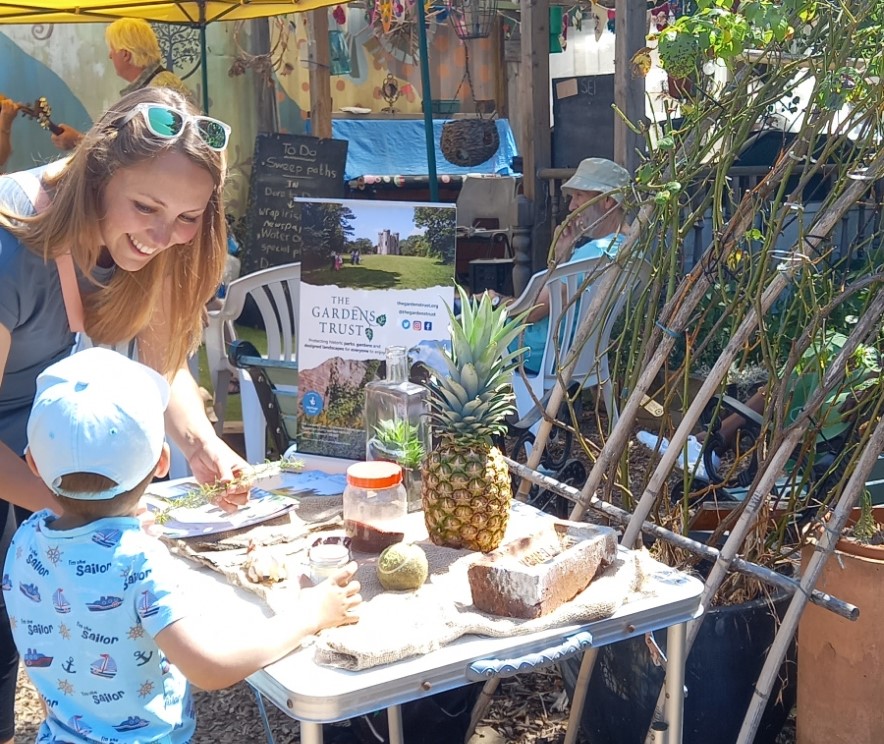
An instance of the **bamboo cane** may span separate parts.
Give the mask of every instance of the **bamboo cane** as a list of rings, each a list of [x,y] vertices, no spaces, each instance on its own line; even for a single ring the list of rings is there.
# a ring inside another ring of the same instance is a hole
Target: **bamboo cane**
[[[763,504],[767,502],[776,481],[803,436],[812,417],[845,373],[847,361],[861,342],[876,326],[884,312],[884,293],[879,292],[850,335],[825,375],[820,386],[811,396],[801,413],[787,430],[781,444],[756,478],[757,483],[720,553],[707,578],[701,600],[704,606],[711,606],[711,602],[730,569],[731,565],[755,521]],[[689,655],[703,620],[703,616],[688,623],[686,646],[686,654]],[[663,715],[664,690],[660,691],[653,719],[658,720]]]
[[[632,434],[632,425],[641,402],[673,348],[677,335],[683,332],[691,315],[702,299],[710,285],[709,270],[712,258],[708,250],[700,261],[681,283],[681,291],[660,314],[672,334],[664,334],[658,331],[651,343],[656,343],[655,350],[649,362],[644,368],[621,413],[620,419],[614,427],[603,446],[582,490],[582,496],[569,517],[576,521],[582,519],[585,508],[583,503],[590,493],[595,493],[608,469],[620,456]],[[736,244],[737,239],[751,227],[755,205],[745,196],[737,212],[729,222],[729,238],[722,243],[722,258],[726,257]],[[756,196],[767,196],[787,173],[792,164],[790,158],[783,156],[755,189]],[[624,247],[636,236],[639,225],[637,220],[630,232]],[[584,323],[595,322],[591,312],[584,318]],[[538,434],[537,441],[544,442]],[[642,209],[651,209],[649,204]]]
[[[868,477],[884,446],[884,418],[881,417],[838,501],[831,519],[826,525],[822,536],[815,546],[814,552],[801,578],[801,591],[795,592],[762,668],[737,740],[737,744],[752,744],[778,672],[807,603],[807,594],[813,590],[827,561],[831,555],[846,524],[851,510],[856,503]]]
[[[644,532],[668,543],[712,561],[716,561],[721,553],[718,549],[671,531],[650,521],[646,521],[643,526]],[[767,568],[738,557],[732,562],[731,569],[792,594],[799,590],[799,584],[796,580]],[[510,470],[517,475],[573,501],[581,495],[579,490],[533,470],[508,458],[505,458]],[[819,591],[813,591],[810,596],[811,602],[851,621],[858,617],[859,609],[853,605]],[[631,518],[631,513],[593,495],[588,507],[622,524],[626,524]]]
[[[535,439],[534,448],[528,457],[527,464],[531,469],[536,469],[539,464],[554,421],[564,396],[565,386],[562,380],[568,380],[579,355],[579,350],[583,348],[598,318],[600,311],[622,270],[618,268],[620,264],[615,262],[613,268],[618,270],[606,272],[600,279],[603,284],[592,301],[581,323],[575,331],[574,354],[570,361],[566,360],[561,373],[552,391]],[[654,202],[646,202],[641,206],[635,219],[626,232],[624,241],[618,251],[618,256],[622,257],[631,254],[633,246],[649,223],[654,211]],[[714,131],[715,120],[710,112],[707,119],[708,128],[702,132],[692,131],[686,138],[681,148],[682,153],[691,151],[706,132]],[[746,68],[737,72],[735,83],[750,77],[750,70]],[[529,487],[523,480],[515,496],[524,499]],[[629,412],[624,411],[622,418],[634,418],[638,406],[637,402]],[[674,168],[670,166],[665,173],[666,178],[674,177]],[[778,168],[774,168],[765,180],[769,182]],[[653,376],[645,382],[644,391],[648,389]],[[752,216],[747,216],[747,228]],[[658,368],[662,365],[662,356]]]
[[[464,744],[468,744],[475,731],[478,724],[482,719],[493,701],[493,697],[500,684],[501,677],[493,677],[485,682],[479,696],[474,704],[471,714],[470,720],[464,736]]]
[[[747,339],[758,323],[758,313],[754,308],[746,317],[734,337],[722,353],[685,414],[640,500],[634,512],[634,524],[630,522],[621,541],[625,546],[633,545],[658,495],[660,487],[673,467],[688,436],[698,420],[702,411],[716,390],[737,353],[740,345]],[[823,240],[835,227],[847,211],[868,189],[868,183],[853,179],[828,210],[817,217],[808,236],[802,239],[805,251],[798,251],[797,244],[793,246],[792,259],[787,266],[774,277],[762,297],[761,308],[765,312],[788,285],[802,263],[800,256],[806,254],[813,255]],[[867,169],[873,179],[879,178],[884,167],[884,150]]]

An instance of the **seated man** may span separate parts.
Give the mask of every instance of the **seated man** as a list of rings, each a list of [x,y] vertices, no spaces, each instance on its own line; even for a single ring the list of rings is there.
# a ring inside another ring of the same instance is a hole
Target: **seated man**
[[[631,180],[629,173],[618,164],[604,158],[588,158],[582,160],[573,176],[562,185],[562,191],[569,199],[569,211],[574,212],[580,209],[579,213],[553,244],[556,265],[563,265],[575,261],[607,255],[614,258],[623,239],[626,217],[622,204],[624,193]],[[538,374],[548,334],[549,298],[548,289],[544,288],[537,297],[534,307],[528,315],[529,324],[519,344],[530,349],[523,359],[526,374]],[[491,290],[487,291],[495,299],[498,295]],[[501,298],[503,302],[512,298]]]

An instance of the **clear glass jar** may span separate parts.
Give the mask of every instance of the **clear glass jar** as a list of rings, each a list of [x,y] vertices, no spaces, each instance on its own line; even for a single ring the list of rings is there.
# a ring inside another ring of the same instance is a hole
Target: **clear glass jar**
[[[307,553],[308,573],[315,585],[328,578],[350,561],[350,538],[340,535],[333,535],[318,538],[313,542]]]
[[[390,545],[402,541],[404,537],[404,519],[407,513],[407,496],[402,481],[402,468],[395,463],[383,461],[369,461],[352,464],[347,470],[347,484],[343,496],[343,509],[344,529],[351,542],[351,547],[354,551],[377,554]]]
[[[402,346],[391,346],[386,349],[386,379],[371,382],[366,385],[365,392],[366,460],[384,460],[397,463],[404,469],[403,480],[407,494],[408,511],[418,511],[421,507],[421,465],[431,445],[429,419],[430,407],[427,387],[408,381],[407,350]]]

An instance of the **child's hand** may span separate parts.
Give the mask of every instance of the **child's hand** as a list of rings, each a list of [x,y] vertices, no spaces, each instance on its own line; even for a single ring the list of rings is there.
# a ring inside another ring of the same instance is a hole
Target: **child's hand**
[[[362,601],[359,582],[353,580],[357,567],[356,562],[350,562],[319,585],[303,591],[301,595],[305,613],[310,613],[308,621],[315,625],[317,630],[355,623],[359,619],[356,609]]]

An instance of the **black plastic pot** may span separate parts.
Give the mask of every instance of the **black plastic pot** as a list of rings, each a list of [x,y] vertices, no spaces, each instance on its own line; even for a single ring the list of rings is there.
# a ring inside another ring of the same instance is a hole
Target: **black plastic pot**
[[[777,629],[778,621],[786,611],[791,596],[782,593],[772,601],[764,598],[741,604],[708,610],[686,663],[686,690],[683,744],[734,744],[751,698],[753,688]],[[639,744],[644,741],[664,676],[662,668],[654,666],[643,636],[601,648],[592,676],[581,723],[583,732],[590,744]],[[796,691],[796,649],[793,641],[769,700],[754,744],[773,744],[795,703]],[[571,697],[580,664],[580,657],[572,657],[561,665],[566,690]],[[655,639],[665,652],[667,633],[663,630],[655,633]]]

